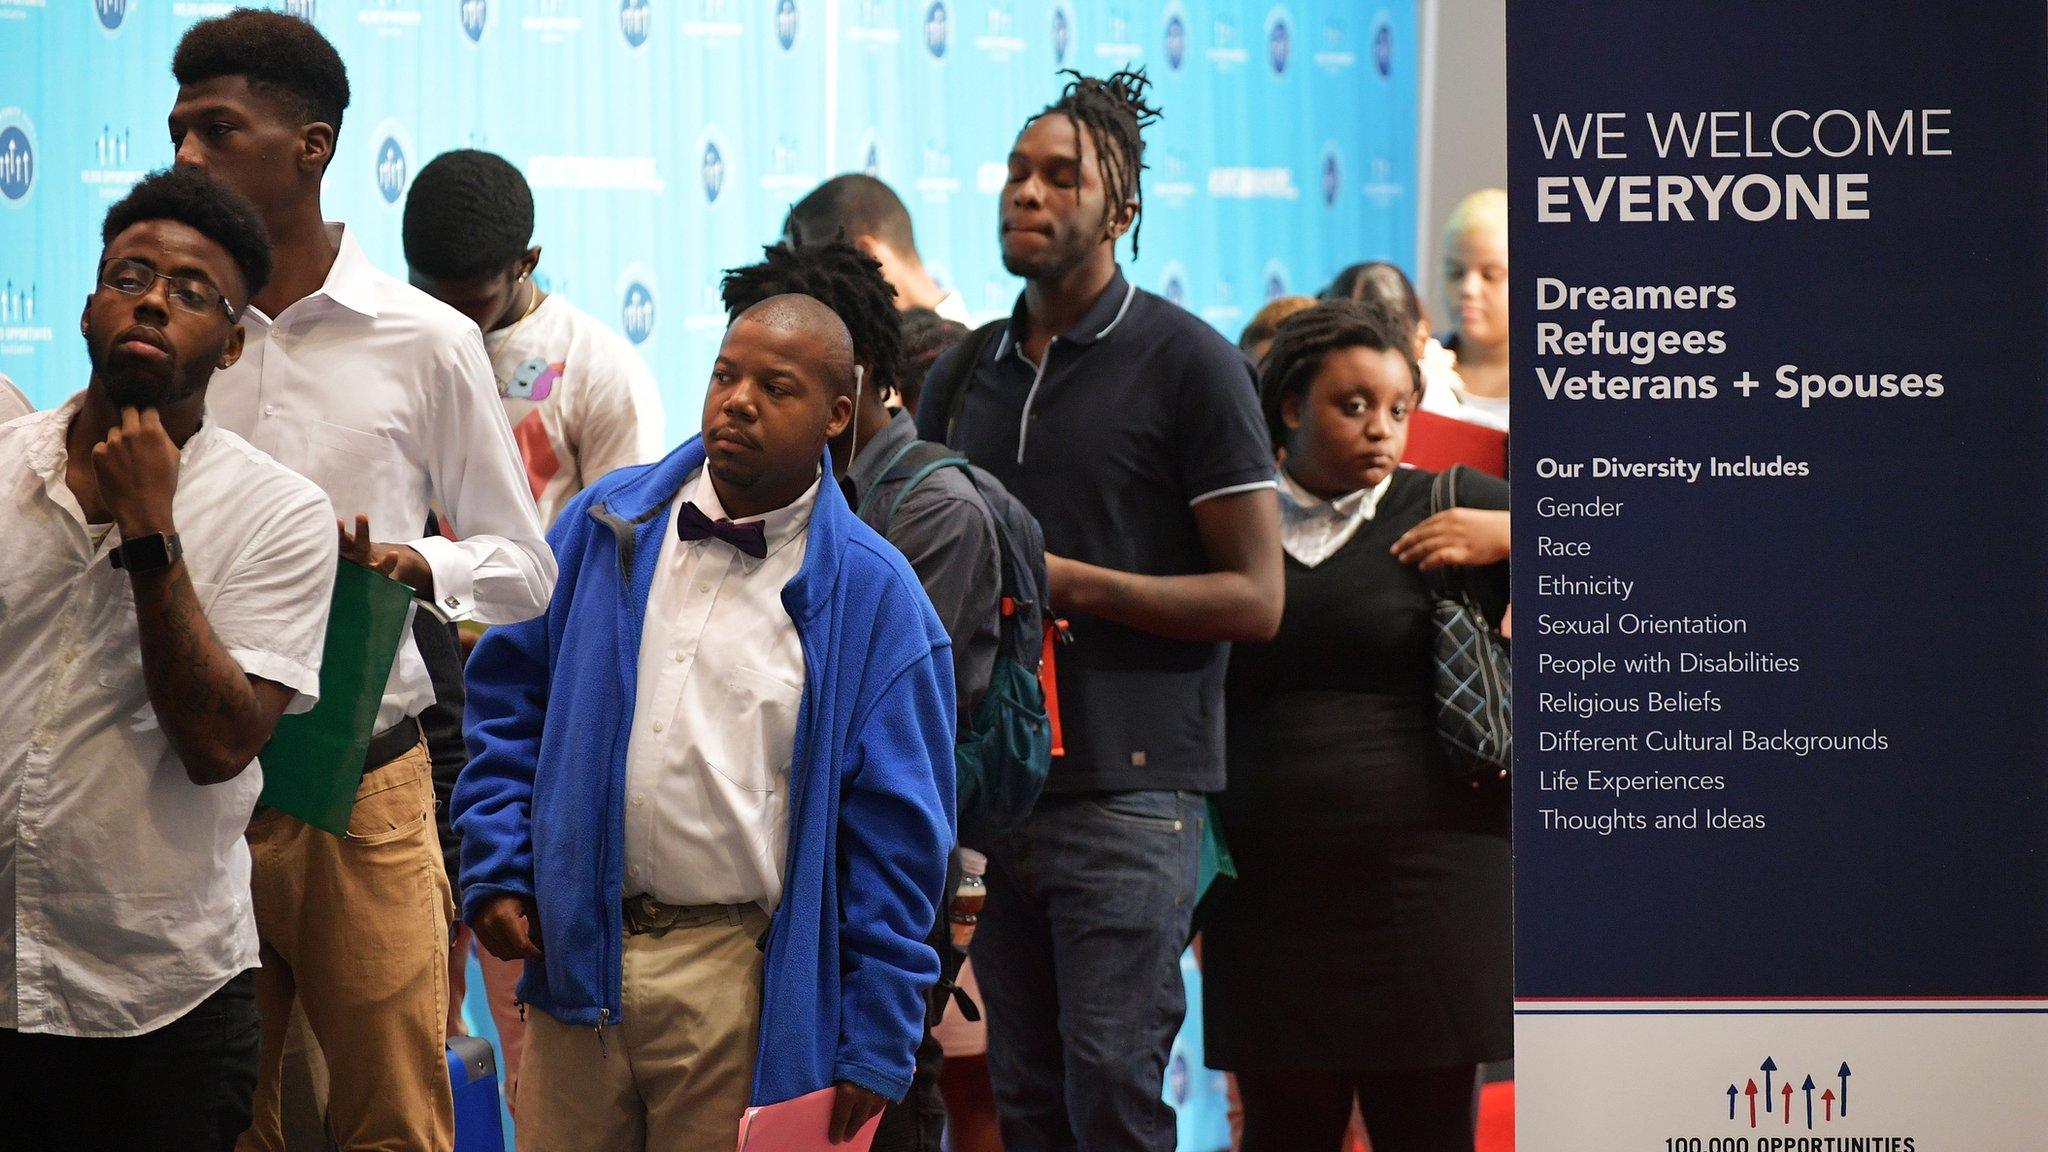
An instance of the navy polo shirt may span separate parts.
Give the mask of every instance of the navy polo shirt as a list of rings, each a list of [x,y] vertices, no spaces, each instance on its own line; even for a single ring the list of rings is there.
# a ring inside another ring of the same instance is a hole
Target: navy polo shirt
[[[1049,552],[1100,566],[1143,575],[1186,575],[1214,570],[1201,543],[1193,508],[1203,500],[1274,485],[1273,456],[1250,367],[1235,347],[1188,311],[1126,282],[1120,270],[1086,316],[1051,342],[1041,365],[1026,360],[1019,344],[1028,324],[1021,294],[1005,331],[983,345],[951,444],[998,479],[1040,520]],[[1158,789],[1221,790],[1225,781],[1223,696],[1228,644],[1169,639],[1085,615],[1068,613],[1074,642],[1058,650],[1057,667],[1066,755],[1055,761],[1047,787],[1061,791]],[[936,442],[945,436],[946,413],[935,403],[920,413],[919,434]],[[943,379],[952,357],[969,353],[968,341],[934,364],[930,380]]]

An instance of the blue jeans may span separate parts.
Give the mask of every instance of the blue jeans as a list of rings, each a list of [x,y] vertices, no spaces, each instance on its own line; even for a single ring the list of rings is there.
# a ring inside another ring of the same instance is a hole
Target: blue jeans
[[[1195,898],[1205,804],[1191,792],[1136,791],[1088,794],[1046,794],[1023,826],[990,838],[986,907],[971,950],[989,1019],[989,1060],[1006,1152],[1173,1152],[1176,1140],[1174,1111],[1161,1099],[1166,1062],[1185,1010],[1179,963]]]

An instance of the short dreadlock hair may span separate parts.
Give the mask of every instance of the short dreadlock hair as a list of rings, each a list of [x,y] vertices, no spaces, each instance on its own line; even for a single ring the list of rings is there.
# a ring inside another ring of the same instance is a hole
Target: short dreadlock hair
[[[930,309],[919,308],[901,312],[902,338],[902,357],[897,391],[905,408],[915,413],[920,399],[922,383],[939,358],[965,338],[971,331],[966,325],[947,319]]]
[[[252,88],[280,102],[281,109],[301,124],[325,122],[339,135],[350,94],[345,66],[333,45],[308,21],[278,12],[241,7],[225,15],[194,24],[181,39],[172,60],[173,76],[182,87],[225,76],[243,76]]]
[[[1304,397],[1328,354],[1354,347],[1399,353],[1409,370],[1415,394],[1420,396],[1424,381],[1413,353],[1409,329],[1397,315],[1379,303],[1337,299],[1323,302],[1290,316],[1280,324],[1260,370],[1260,400],[1274,445],[1283,445],[1290,432],[1283,417],[1285,403],[1289,398]]]
[[[882,277],[879,263],[843,239],[814,244],[778,243],[765,247],[763,263],[725,270],[720,292],[730,320],[734,320],[754,305],[777,295],[800,294],[815,298],[839,316],[849,332],[856,360],[868,367],[868,381],[884,399],[898,388],[902,338],[900,319],[894,304],[895,289]]]
[[[229,301],[238,310],[265,288],[273,270],[272,246],[265,226],[255,206],[222,183],[194,169],[166,169],[148,175],[107,212],[102,231],[103,248],[129,228],[145,221],[168,220],[187,225],[224,249],[238,268],[246,295],[239,301]]]
[[[502,270],[526,252],[534,230],[534,201],[527,181],[514,165],[493,153],[464,149],[441,154],[421,169],[413,179],[404,208],[402,230],[404,254],[409,268],[435,280],[460,283]]]
[[[1060,75],[1071,77],[1058,99],[1029,120],[1026,125],[1050,114],[1066,115],[1080,133],[1084,127],[1094,138],[1107,199],[1114,207],[1129,202],[1138,206],[1132,233],[1132,258],[1138,255],[1142,213],[1143,130],[1161,118],[1161,110],[1147,102],[1145,96],[1150,83],[1143,69],[1117,71],[1105,79],[1085,76],[1075,70],[1063,70]]]

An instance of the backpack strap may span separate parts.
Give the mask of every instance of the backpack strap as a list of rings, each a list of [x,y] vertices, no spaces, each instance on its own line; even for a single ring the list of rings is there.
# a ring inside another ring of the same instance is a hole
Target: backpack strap
[[[926,477],[943,468],[956,467],[965,470],[970,465],[966,458],[954,455],[947,455],[923,463],[910,473],[898,489],[884,514],[880,531],[885,535],[903,501]],[[910,447],[916,447],[915,441]],[[889,478],[885,473],[884,480]]]
[[[860,493],[855,509],[856,516],[861,515],[868,507],[874,494],[890,477],[891,472],[913,451],[917,449],[921,441],[913,437],[893,454],[884,465],[875,483],[866,492]]]
[[[935,382],[937,386],[926,390],[921,403],[942,405],[946,413],[943,442],[950,446],[954,440],[956,430],[975,371],[987,350],[989,341],[1008,325],[1006,317],[988,323],[973,332],[956,347],[954,358],[948,363],[946,374]]]

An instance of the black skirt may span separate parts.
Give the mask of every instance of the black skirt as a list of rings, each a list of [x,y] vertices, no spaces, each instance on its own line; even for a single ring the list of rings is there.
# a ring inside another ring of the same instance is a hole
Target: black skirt
[[[1290,692],[1263,702],[1247,715],[1232,714],[1230,789],[1217,798],[1221,827],[1240,874],[1205,926],[1203,952],[1206,1054],[1212,1067],[1231,1070],[1394,1071],[1503,1060],[1512,1054],[1512,905],[1506,793],[1470,793],[1449,783],[1426,699],[1343,692]]]

